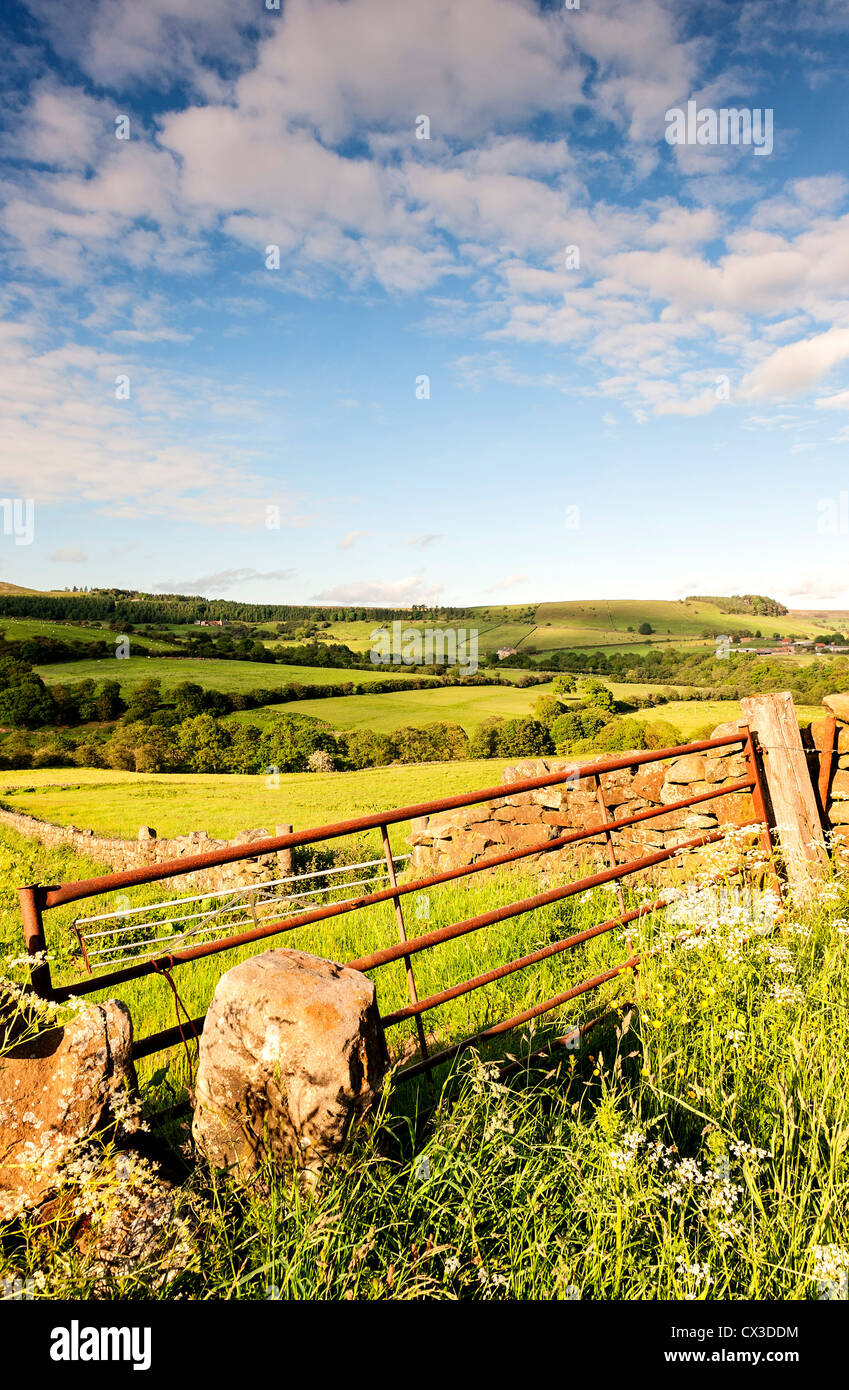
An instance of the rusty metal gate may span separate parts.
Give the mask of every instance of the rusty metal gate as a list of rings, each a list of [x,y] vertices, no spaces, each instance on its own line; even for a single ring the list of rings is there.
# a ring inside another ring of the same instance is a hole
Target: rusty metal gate
[[[184,963],[233,949],[382,902],[394,903],[398,941],[346,962],[351,968],[370,973],[403,961],[409,1004],[381,1018],[386,1029],[414,1019],[420,1052],[419,1059],[398,1073],[400,1079],[412,1077],[450,1059],[466,1046],[503,1034],[639,966],[640,958],[630,946],[626,958],[608,970],[436,1052],[428,1050],[422,1016],[449,1001],[639,919],[668,905],[675,898],[671,893],[626,912],[620,889],[620,914],[420,999],[413,965],[418,955],[443,943],[607,883],[613,883],[673,859],[678,854],[721,840],[727,832],[722,827],[702,832],[677,845],[618,864],[612,832],[738,792],[752,793],[756,817],[739,828],[758,829],[763,849],[772,851],[757,749],[750,729],[741,726],[733,735],[663,749],[574,764],[560,772],[361,817],[145,867],[56,886],[27,885],[18,890],[27,952],[33,955],[47,950],[43,915],[53,909],[105,893],[178,877],[198,870],[372,830],[380,832],[387,886],[355,897],[330,902],[269,921],[256,919],[250,929],[149,957],[125,967],[56,986],[52,980],[49,963],[37,962],[31,972],[32,988],[43,997],[59,1002],[112,988],[149,974],[169,972]],[[599,805],[599,823],[534,845],[484,857],[473,864],[398,883],[387,827],[433,813],[471,806],[583,778],[593,779]],[[598,837],[605,841],[611,867],[449,925],[408,938],[402,902],[407,895]],[[601,774],[742,742],[747,776],[710,790],[625,816],[613,817],[607,809],[599,780]],[[134,1040],[133,1056],[139,1058],[179,1045],[203,1030],[204,1017]]]

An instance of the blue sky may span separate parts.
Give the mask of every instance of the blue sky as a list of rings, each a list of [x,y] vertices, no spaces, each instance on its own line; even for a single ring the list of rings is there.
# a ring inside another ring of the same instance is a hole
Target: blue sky
[[[0,533],[0,579],[40,587],[111,584],[281,602],[467,603],[760,591],[798,607],[849,607],[849,535],[831,523],[849,486],[849,205],[846,83],[849,13],[845,0],[706,0],[581,0],[578,10],[531,0],[284,0],[278,13],[259,0],[23,1],[4,31],[0,235],[0,496],[35,499],[33,544]],[[773,148],[668,144],[666,112],[687,105],[773,112]],[[266,268],[267,246],[279,246],[279,268]]]

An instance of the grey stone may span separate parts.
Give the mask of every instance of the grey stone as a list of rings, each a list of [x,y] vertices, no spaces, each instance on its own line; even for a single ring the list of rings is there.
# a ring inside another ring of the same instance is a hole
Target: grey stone
[[[369,1110],[380,1094],[388,1059],[372,981],[359,972],[297,950],[268,950],[232,968],[219,979],[201,1039],[193,1131],[194,1141],[214,1166],[247,1176],[266,1158],[316,1171],[339,1152],[352,1121]]]

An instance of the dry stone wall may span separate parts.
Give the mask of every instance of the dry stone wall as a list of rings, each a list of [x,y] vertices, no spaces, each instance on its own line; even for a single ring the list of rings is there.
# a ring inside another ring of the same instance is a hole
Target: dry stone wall
[[[212,839],[203,830],[176,837],[157,837],[152,827],[141,827],[136,840],[102,836],[84,828],[61,826],[21,813],[0,808],[0,824],[51,847],[67,847],[96,862],[105,864],[117,871],[129,870],[205,853],[269,837],[269,832],[263,828],[248,830],[230,840]],[[190,887],[199,892],[212,892],[291,873],[291,851],[282,851],[197,871],[161,882],[176,887]]]
[[[551,773],[568,772],[577,760],[550,758],[525,761],[504,770],[505,796],[487,803],[419,818],[411,826],[412,872],[417,877],[465,866],[482,858],[552,840],[572,830],[582,830],[599,824],[601,813],[592,774],[556,785],[510,795],[510,784]],[[743,778],[748,772],[742,741],[698,753],[687,754],[674,759],[598,774],[611,819],[669,804]],[[618,862],[630,861],[686,841],[700,832],[756,819],[754,800],[750,792],[736,792],[689,808],[677,810],[611,833]],[[577,844],[516,861],[523,870],[546,870],[554,874],[573,871],[577,863],[587,869],[609,867],[605,835],[598,835]],[[712,738],[736,734],[738,723],[723,723],[714,730]],[[602,762],[606,756],[579,759],[584,764]]]

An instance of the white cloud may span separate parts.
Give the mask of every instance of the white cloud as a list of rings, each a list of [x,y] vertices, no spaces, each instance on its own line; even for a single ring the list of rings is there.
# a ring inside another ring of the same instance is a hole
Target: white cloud
[[[819,382],[833,367],[849,358],[849,328],[833,328],[824,333],[781,347],[745,377],[742,383],[741,394],[746,400],[771,399],[801,395]]]
[[[435,603],[444,588],[441,584],[426,581],[420,573],[393,580],[357,580],[332,587],[313,596],[315,601],[361,604],[373,606],[406,607],[414,603]]]
[[[123,356],[70,342],[46,349],[34,324],[0,320],[0,347],[5,365],[0,378],[0,436],[3,440],[3,487],[34,498],[38,504],[89,503],[100,515],[128,518],[151,516],[186,519],[198,524],[263,529],[271,507],[278,507],[281,525],[303,525],[303,501],[260,474],[255,457],[237,448],[200,403],[212,395],[218,398],[219,413],[244,404],[231,384],[197,378],[192,383],[173,371],[154,371]],[[130,400],[115,399],[117,376],[130,376]],[[256,415],[264,402],[255,397],[251,407]],[[182,442],[191,423],[191,443]]]
[[[443,538],[440,533],[432,533],[414,537],[409,537],[406,543],[413,548],[424,549]]]
[[[712,397],[694,374],[731,361],[745,400],[784,394],[792,377],[802,393],[844,359],[840,336],[849,328],[847,179],[828,172],[766,190],[722,169],[697,179],[693,206],[670,196],[608,202],[588,190],[590,178],[644,175],[662,154],[664,110],[693,93],[719,100],[726,88],[755,79],[737,55],[716,65],[713,39],[689,38],[684,15],[663,0],[604,0],[578,11],[542,9],[532,0],[438,0],[414,9],[388,0],[290,0],[274,15],[250,5],[210,0],[199,24],[192,1],[79,0],[73,19],[44,0],[28,0],[32,12],[51,27],[52,43],[98,83],[131,94],[136,81],[190,84],[190,100],[145,124],[132,113],[133,139],[117,142],[111,127],[113,101],[40,77],[17,123],[20,157],[38,161],[26,174],[14,169],[2,224],[30,275],[91,288],[99,303],[85,321],[122,344],[186,341],[162,296],[114,291],[105,270],[193,273],[210,265],[220,235],[249,247],[266,285],[307,292],[434,294],[433,311],[420,325],[431,331],[453,327],[494,340],[579,354],[585,381],[577,384],[574,363],[548,372],[467,354],[457,363],[468,384],[489,375],[522,386],[596,390],[622,398],[633,411],[696,416],[712,408]],[[619,132],[599,150],[562,136],[580,106],[593,134]],[[805,26],[828,34],[837,11],[807,5]],[[267,244],[279,244],[283,265],[279,280],[261,268]],[[414,138],[418,115],[431,118],[431,140]],[[579,246],[581,266],[565,267],[564,248]],[[204,466],[182,456],[178,476]],[[550,122],[545,138],[533,126],[539,115]],[[730,210],[735,199],[753,204],[745,213]],[[156,472],[156,456],[139,475]]]
[[[817,409],[824,410],[849,410],[849,389],[835,393],[826,397],[821,397],[815,400],[815,405]]]
[[[250,28],[269,29],[273,19],[261,6],[244,4],[244,0],[205,0],[201,18],[194,0],[146,0],[142,6],[131,0],[75,0],[72,7],[56,6],[53,0],[23,0],[27,9],[42,25],[58,55],[71,59],[105,89],[132,89],[140,81],[165,88],[177,80],[193,80],[200,90],[220,95],[223,85],[211,66],[202,66],[204,58],[230,64],[247,62],[252,47],[244,34]]]
[[[50,555],[51,562],[64,563],[87,563],[88,557],[76,547],[66,547],[56,551]]]
[[[200,594],[226,592],[252,581],[259,581],[280,583],[288,580],[296,574],[295,569],[284,569],[262,572],[250,567],[224,569],[216,573],[189,580],[168,580],[153,585],[153,591],[161,593]]]
[[[370,532],[363,530],[352,530],[345,535],[338,543],[338,550],[350,550],[358,540],[368,535]]]

